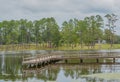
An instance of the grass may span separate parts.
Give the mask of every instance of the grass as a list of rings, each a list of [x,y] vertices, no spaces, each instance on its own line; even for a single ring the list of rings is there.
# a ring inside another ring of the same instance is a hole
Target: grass
[[[110,44],[97,44],[93,47],[89,47],[84,45],[83,47],[82,45],[82,49],[80,45],[77,45],[73,47],[74,46],[69,46],[63,45],[59,47],[55,47],[57,48],[53,47],[51,48],[47,46],[49,45],[45,44],[38,44],[37,46],[34,44],[24,44],[22,45],[18,44],[14,44],[12,45],[0,45],[0,51],[13,51],[28,50],[96,50],[111,49],[120,49],[120,44],[113,44],[113,47],[111,48]]]
[[[80,45],[79,47],[79,45],[73,48],[71,47],[62,46],[57,49],[62,50],[98,50],[111,49],[120,49],[120,44],[113,44],[113,47],[111,48],[110,44],[97,44],[92,48],[93,47],[83,46],[82,49]]]

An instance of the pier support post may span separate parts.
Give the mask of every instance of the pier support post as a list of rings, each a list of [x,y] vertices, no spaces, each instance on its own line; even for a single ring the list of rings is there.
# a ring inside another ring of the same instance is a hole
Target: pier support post
[[[50,60],[49,63],[50,65],[52,62],[52,60]]]
[[[42,62],[42,67],[46,66],[45,65],[45,62]]]
[[[37,69],[37,65],[38,65],[36,62],[36,67]]]
[[[97,57],[96,62],[99,63],[99,59]]]
[[[83,63],[83,59],[80,59],[80,63]]]
[[[117,63],[115,61],[115,58],[113,58],[113,63]]]
[[[41,63],[38,63],[38,68],[41,68]]]
[[[65,59],[65,63],[68,63],[68,61],[69,60]]]
[[[55,60],[53,60],[53,64],[55,64]]]

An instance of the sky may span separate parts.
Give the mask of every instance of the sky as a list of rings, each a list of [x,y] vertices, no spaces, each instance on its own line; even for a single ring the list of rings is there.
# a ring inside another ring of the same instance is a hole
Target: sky
[[[63,24],[61,23],[70,19],[76,18],[79,19],[84,19],[84,17],[88,17],[92,15],[101,15],[103,17],[107,14],[111,14],[113,13],[117,15],[118,15],[118,20],[120,17],[120,0],[0,0],[0,21],[7,20],[13,20],[26,19],[34,21],[34,20],[38,20],[45,17],[54,17],[59,25]],[[120,35],[120,29],[119,27],[120,21],[119,19],[116,23],[116,29],[115,27],[116,33]],[[106,21],[105,17],[104,20]]]

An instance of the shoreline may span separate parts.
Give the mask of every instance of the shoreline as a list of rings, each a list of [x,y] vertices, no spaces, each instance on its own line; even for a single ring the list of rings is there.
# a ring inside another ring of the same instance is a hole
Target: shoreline
[[[97,53],[95,52],[103,54],[101,53],[120,53],[120,49],[112,49],[110,50],[104,49],[102,50],[21,50],[17,51],[19,50],[15,51],[0,51],[0,55],[6,54],[4,55],[13,54],[22,54],[20,55],[31,54],[33,55],[38,54],[72,54],[70,53],[76,54],[88,53],[87,54],[93,53]]]

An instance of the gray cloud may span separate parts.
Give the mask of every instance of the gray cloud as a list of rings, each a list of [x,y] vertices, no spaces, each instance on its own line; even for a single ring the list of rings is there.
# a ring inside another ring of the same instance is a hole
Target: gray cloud
[[[23,18],[31,20],[37,20],[44,17],[55,17],[55,18],[60,25],[64,20],[69,20],[71,18],[75,18],[82,19],[87,16],[94,15],[98,14],[103,16],[108,13],[112,13],[115,12],[115,14],[119,15],[120,13],[120,4],[119,6],[120,0],[0,0],[0,21],[4,20],[19,19]]]
[[[65,16],[67,12],[68,15],[72,13],[73,15],[74,16],[76,12],[80,12],[81,14],[85,14],[96,13],[94,12],[99,13],[106,13],[111,11],[110,7],[111,5],[111,3],[107,5],[106,4],[107,1],[108,1],[108,2],[111,1],[105,0],[101,1],[103,0],[100,1],[102,2],[98,2],[98,0],[91,0],[91,2],[89,2],[85,0],[19,0],[21,1],[13,0],[2,0],[2,3],[4,3],[0,5],[3,7],[0,7],[0,11],[1,9],[3,13],[2,14],[6,15],[10,15],[6,12],[9,12],[10,14],[15,13],[17,13],[19,16],[21,13],[21,17],[28,13],[36,15],[38,14],[40,15],[48,13],[48,17],[51,14],[57,13],[61,14],[65,14]]]

